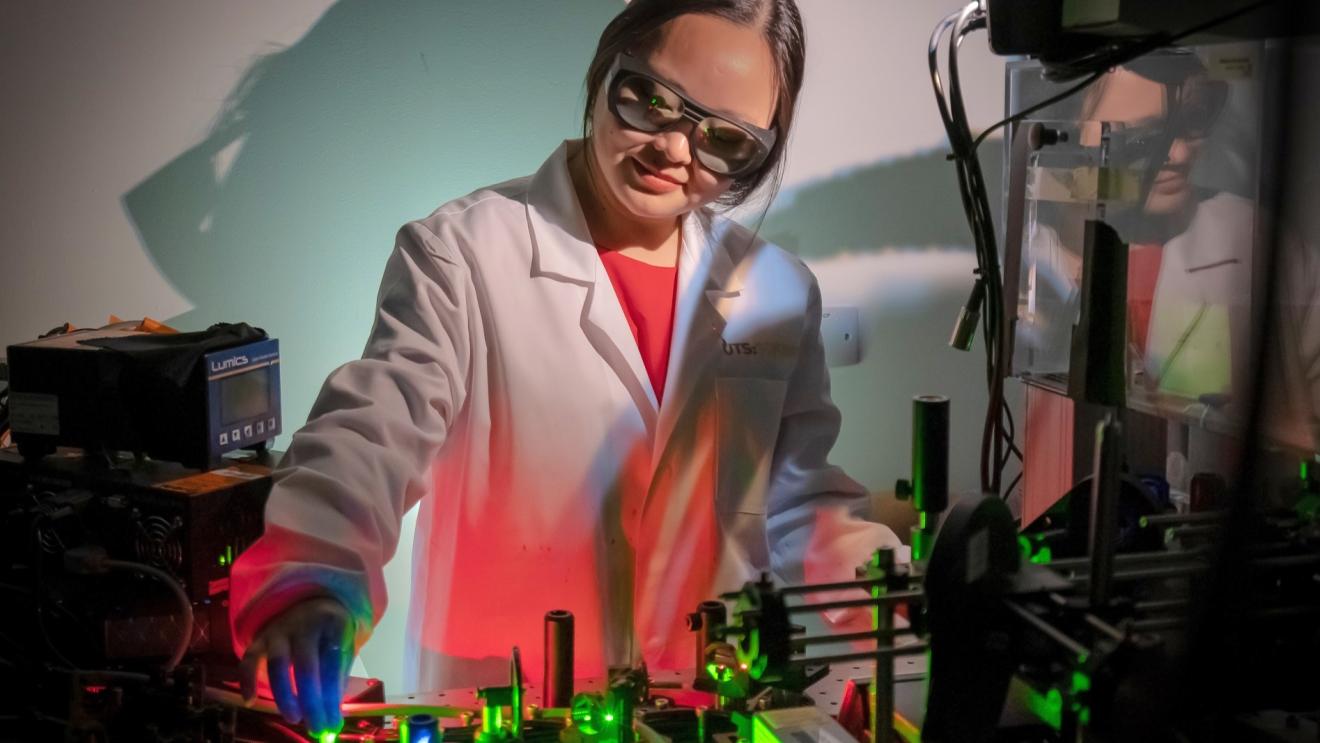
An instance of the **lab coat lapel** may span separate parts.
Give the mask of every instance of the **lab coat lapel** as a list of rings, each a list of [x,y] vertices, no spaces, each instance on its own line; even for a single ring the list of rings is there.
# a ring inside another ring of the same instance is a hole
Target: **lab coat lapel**
[[[532,178],[527,197],[527,216],[532,248],[532,275],[583,287],[581,328],[592,346],[618,377],[628,391],[651,434],[656,430],[657,403],[636,342],[608,275],[604,270],[591,238],[571,180],[567,164],[568,146],[566,141]]]
[[[689,214],[684,220],[674,327],[671,343],[664,398],[660,411],[653,461],[659,466],[681,416],[692,401],[693,395],[723,354],[723,334],[728,318],[738,305],[741,293],[734,272],[734,263],[721,231],[715,231],[709,213],[698,211]]]

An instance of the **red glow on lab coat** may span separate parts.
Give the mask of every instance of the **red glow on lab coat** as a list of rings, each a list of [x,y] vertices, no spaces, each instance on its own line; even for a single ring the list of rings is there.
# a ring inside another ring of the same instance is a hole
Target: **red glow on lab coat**
[[[473,523],[522,524],[535,505],[521,501],[514,483],[496,483],[476,514],[457,503],[442,504],[444,485],[437,482],[432,497],[422,501],[415,546],[414,585],[425,587],[415,596],[412,611],[428,618],[426,635],[420,638],[421,652],[443,656],[443,664],[468,677],[494,683],[506,676],[511,648],[519,645],[525,675],[538,682],[543,674],[543,618],[547,611],[563,608],[575,616],[575,677],[603,678],[608,663],[620,653],[607,647],[606,624],[614,627],[625,656],[645,660],[652,669],[690,668],[694,642],[684,620],[699,602],[714,595],[712,581],[719,559],[720,534],[715,512],[714,415],[707,412],[691,431],[705,430],[704,444],[695,448],[708,462],[697,482],[675,482],[668,472],[651,473],[651,442],[640,438],[628,449],[609,494],[597,505],[585,501],[570,520],[543,524],[542,529],[477,530]],[[489,556],[447,587],[426,582],[425,566],[462,553]],[[418,679],[420,688],[448,688],[447,677]],[[553,566],[554,580],[544,580],[546,565]],[[538,570],[520,570],[531,561],[538,564]],[[612,586],[613,595],[602,595],[601,586]],[[446,607],[462,604],[464,610],[450,613]],[[499,585],[497,592],[479,589]]]

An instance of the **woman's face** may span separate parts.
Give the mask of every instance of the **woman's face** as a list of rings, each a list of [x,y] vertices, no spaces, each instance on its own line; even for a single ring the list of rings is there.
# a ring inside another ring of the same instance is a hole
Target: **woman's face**
[[[1166,86],[1119,67],[1112,72],[1089,118],[1095,121],[1119,122],[1136,128],[1168,126],[1170,118],[1166,109]],[[1190,204],[1194,195],[1190,179],[1190,171],[1200,153],[1205,140],[1204,129],[1196,128],[1190,131],[1179,131],[1175,133],[1164,161],[1151,186],[1145,207],[1145,213],[1155,215],[1176,213]],[[1099,144],[1098,130],[1092,129],[1082,133],[1082,144],[1093,147]]]
[[[611,114],[604,91],[594,105],[590,142],[597,195],[608,209],[625,220],[659,221],[672,219],[716,200],[732,185],[732,179],[710,172],[695,159],[691,147],[692,123],[685,120],[672,129],[653,134],[630,129]],[[638,53],[659,78],[670,82],[695,103],[709,110],[724,112],[762,128],[770,128],[776,97],[775,63],[762,33],[710,15],[690,14],[673,19],[663,27],[652,50]]]

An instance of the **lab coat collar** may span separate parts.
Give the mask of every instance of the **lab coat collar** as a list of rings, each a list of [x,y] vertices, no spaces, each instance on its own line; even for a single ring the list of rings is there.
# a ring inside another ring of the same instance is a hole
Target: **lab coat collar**
[[[589,343],[617,376],[635,405],[649,435],[654,436],[659,407],[636,342],[608,275],[603,269],[573,185],[568,166],[569,141],[565,141],[532,178],[527,195],[527,211],[532,247],[532,275],[584,287],[580,326]]]
[[[599,259],[569,173],[568,154],[570,146],[579,146],[584,140],[565,140],[533,176],[527,194],[528,221],[532,236],[533,254],[532,267],[533,275],[557,278],[587,285],[593,283],[598,272]],[[722,240],[715,233],[712,215],[705,208],[688,213],[684,218],[680,262],[680,281],[690,281],[701,271],[708,279],[709,288],[724,290],[733,273],[733,263]]]
[[[1252,241],[1249,234],[1244,234],[1244,228],[1255,223],[1251,201],[1225,193],[1219,193],[1198,203],[1195,213],[1185,232],[1169,241],[1169,246],[1176,249],[1183,257],[1185,271],[1189,274],[1209,270],[1243,271],[1245,267],[1249,267]],[[1233,239],[1241,234],[1244,239]]]
[[[594,284],[599,262],[568,168],[568,152],[571,141],[565,140],[532,177],[527,194],[527,212],[532,241],[532,275],[554,278],[588,286]]]

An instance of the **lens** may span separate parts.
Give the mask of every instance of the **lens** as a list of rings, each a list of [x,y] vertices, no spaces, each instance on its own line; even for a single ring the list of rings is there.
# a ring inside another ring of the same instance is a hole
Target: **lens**
[[[650,79],[635,74],[623,78],[615,85],[614,96],[615,109],[619,117],[629,126],[642,131],[657,132],[678,121],[682,116],[683,104],[681,98],[670,89]]]
[[[757,142],[751,135],[742,129],[718,118],[708,117],[700,122],[696,130],[696,143],[697,156],[705,167],[717,173],[728,175],[742,170],[752,163],[758,154]]]

